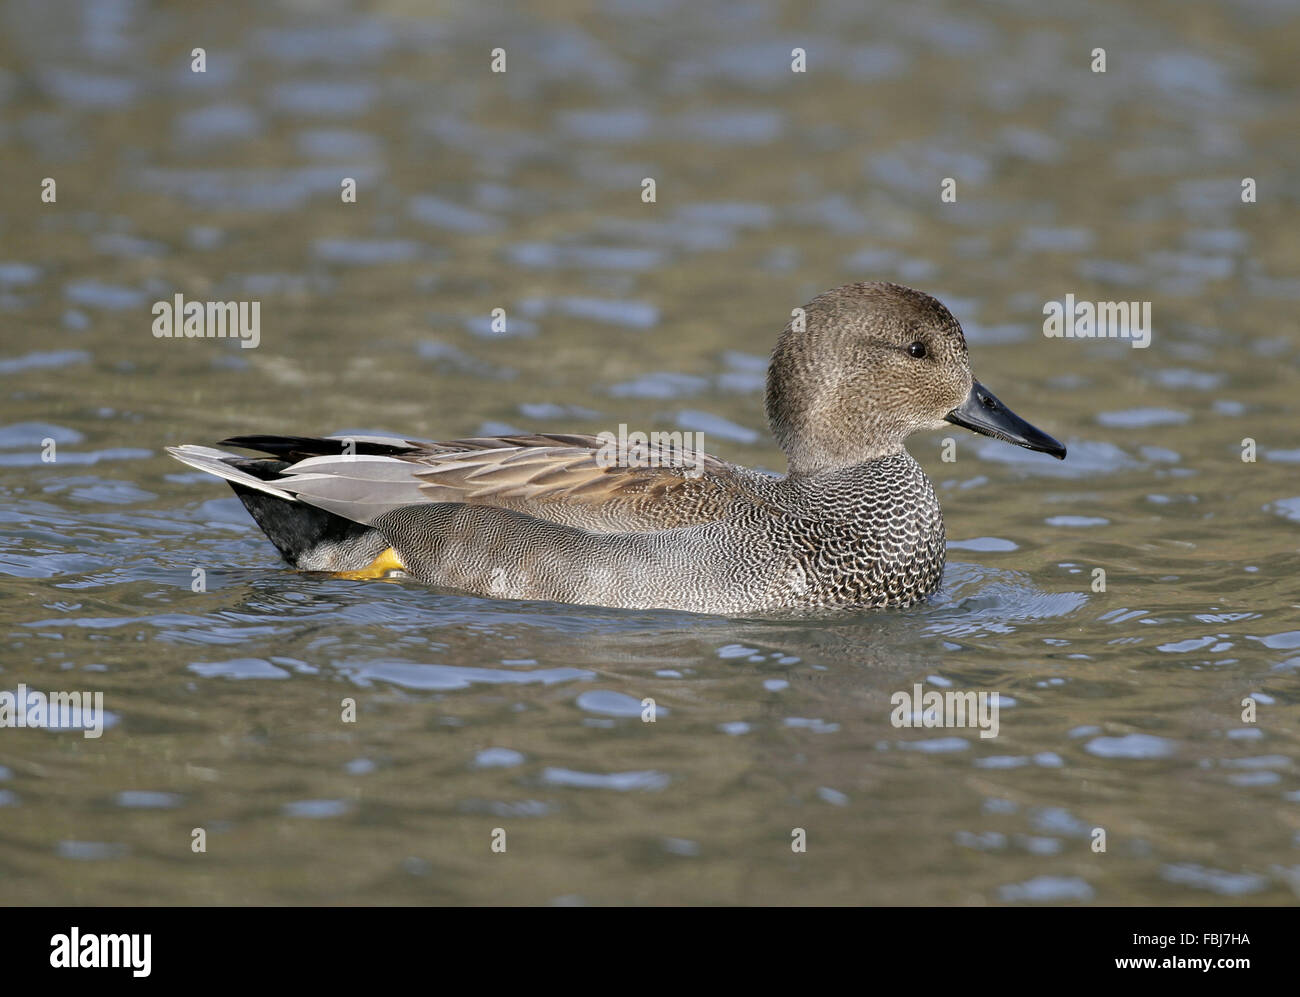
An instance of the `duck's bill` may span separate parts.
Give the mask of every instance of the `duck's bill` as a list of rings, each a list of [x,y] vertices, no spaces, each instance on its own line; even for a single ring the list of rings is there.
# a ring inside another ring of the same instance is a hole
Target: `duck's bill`
[[[978,433],[1008,442],[1031,450],[1043,452],[1064,460],[1067,448],[1058,441],[1017,416],[980,383],[975,381],[966,400],[946,416],[947,421]]]

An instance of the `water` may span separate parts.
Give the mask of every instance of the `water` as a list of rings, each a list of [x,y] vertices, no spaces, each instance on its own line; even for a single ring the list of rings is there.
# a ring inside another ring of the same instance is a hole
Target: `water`
[[[10,903],[1294,903],[1300,883],[1297,354],[1296,17],[1287,4],[999,5],[689,5],[613,1],[593,7],[535,6],[502,20],[474,5],[345,5],[309,21],[296,6],[161,15],[115,2],[0,6],[0,105],[7,180],[0,213],[1,689],[101,690],[108,715],[98,740],[74,730],[0,730],[0,899]],[[939,295],[966,325],[977,376],[1018,412],[1070,446],[1065,464],[956,431],[912,440],[943,501],[952,546],[944,589],[926,606],[829,620],[750,620],[481,600],[405,582],[358,582],[292,573],[223,486],[168,459],[161,447],[242,433],[384,431],[422,439],[523,430],[703,429],[714,453],[749,465],[783,467],[761,418],[763,359],[792,308],[829,286],[866,277],[901,280]],[[153,339],[149,306],[175,295],[261,301],[261,344]],[[1042,305],[1065,296],[1152,302],[1152,346],[1043,338]],[[915,686],[999,693],[1000,732],[893,727],[891,697]],[[207,46],[208,73],[189,72],[193,45]],[[1107,73],[1088,70],[1093,45],[1107,45]],[[357,204],[339,202],[340,177],[357,179]],[[1240,202],[1241,177],[1258,181],[1258,204]],[[809,72],[790,73],[792,47],[807,49]],[[505,75],[487,71],[495,46],[509,53]],[[957,179],[957,202],[938,200],[943,177]],[[57,203],[39,201],[45,176],[57,180]]]

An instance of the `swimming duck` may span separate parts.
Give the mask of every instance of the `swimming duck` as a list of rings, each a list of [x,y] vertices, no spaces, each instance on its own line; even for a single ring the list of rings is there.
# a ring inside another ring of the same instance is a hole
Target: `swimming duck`
[[[1063,459],[1066,447],[1015,415],[973,377],[960,324],[938,299],[891,282],[861,282],[826,291],[794,313],[775,346],[767,373],[766,414],[775,438],[788,458],[788,474],[773,476],[660,440],[611,452],[609,435],[542,434],[464,439],[430,443],[383,437],[239,436],[222,443],[270,456],[246,457],[192,444],[168,449],[179,461],[227,480],[262,529],[293,567],[364,579],[399,572],[424,582],[489,597],[728,614],[910,606],[939,587],[947,548],[942,514],[931,482],[903,445],[909,434],[955,425]]]

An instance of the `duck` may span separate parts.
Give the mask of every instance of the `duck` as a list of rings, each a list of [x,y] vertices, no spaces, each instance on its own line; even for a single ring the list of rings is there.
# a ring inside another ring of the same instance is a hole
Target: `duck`
[[[941,302],[922,291],[889,282],[865,281],[837,287],[794,309],[771,354],[766,376],[765,413],[788,466],[784,476],[744,467],[688,447],[671,433],[614,441],[611,434],[536,433],[425,442],[382,436],[235,436],[220,442],[257,457],[192,444],[166,448],[177,460],[226,481],[289,566],[360,580],[400,577],[477,596],[642,610],[659,609],[734,616],[909,607],[940,588],[946,556],[945,525],[933,485],[904,445],[910,435],[953,425],[1064,460],[1067,447],[1016,415],[973,376],[962,326]]]

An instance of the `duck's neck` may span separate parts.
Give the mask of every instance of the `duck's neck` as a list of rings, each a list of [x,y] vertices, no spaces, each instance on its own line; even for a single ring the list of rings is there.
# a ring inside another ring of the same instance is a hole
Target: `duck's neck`
[[[897,445],[878,454],[869,454],[853,461],[812,464],[790,460],[786,480],[796,486],[816,487],[830,485],[836,482],[860,483],[865,479],[873,479],[893,473],[895,468],[913,469],[923,477],[920,467],[903,446]]]
[[[780,483],[792,506],[813,512],[822,517],[859,520],[874,527],[883,522],[893,522],[913,536],[930,537],[943,531],[942,519],[933,487],[921,466],[903,447],[896,451],[855,464],[809,471],[792,470]]]
[[[854,468],[868,466],[883,460],[907,454],[902,442],[884,442],[875,447],[866,447],[856,440],[851,454],[831,452],[808,446],[803,446],[787,448],[787,461],[790,475],[809,476],[841,471],[850,471]]]

